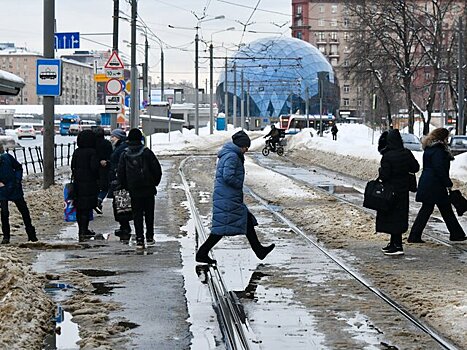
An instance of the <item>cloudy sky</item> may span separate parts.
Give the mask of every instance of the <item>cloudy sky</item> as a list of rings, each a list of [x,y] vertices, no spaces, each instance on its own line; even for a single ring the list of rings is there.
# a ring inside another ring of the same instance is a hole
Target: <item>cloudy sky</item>
[[[194,80],[194,38],[196,31],[197,19],[206,16],[200,26],[200,38],[206,42],[210,42],[212,37],[215,48],[215,56],[233,55],[239,44],[247,43],[263,37],[276,36],[290,36],[291,0],[138,0],[138,11],[140,18],[149,28],[149,38],[156,34],[163,42],[165,57],[165,81]],[[81,50],[106,50],[112,47],[112,35],[88,35],[99,33],[112,33],[113,0],[56,0],[55,4],[56,32],[81,32]],[[26,47],[30,50],[43,53],[43,0],[1,0],[2,18],[0,25],[0,42],[12,42],[21,47]],[[149,59],[150,73],[154,81],[159,81],[160,73],[160,46],[150,38],[150,55]],[[119,37],[120,41],[119,48],[122,55],[129,61],[130,49],[124,41],[130,39],[130,23],[123,18],[120,22]],[[209,70],[207,56],[206,45],[200,41],[200,81],[207,79]],[[127,19],[131,12],[130,0],[120,0],[121,17]],[[73,52],[68,50],[57,50],[56,57]],[[208,21],[204,20],[223,15],[225,19]],[[144,35],[138,35],[138,42],[144,44]],[[144,56],[138,53],[138,63],[143,62]],[[235,26],[233,31],[218,32]],[[169,29],[169,25],[180,28]],[[214,65],[221,66],[220,60]]]

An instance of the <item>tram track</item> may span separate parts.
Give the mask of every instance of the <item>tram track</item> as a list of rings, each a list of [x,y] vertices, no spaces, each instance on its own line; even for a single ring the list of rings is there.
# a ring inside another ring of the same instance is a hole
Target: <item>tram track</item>
[[[457,347],[451,343],[404,308],[386,294],[374,286],[353,270],[333,254],[308,236],[292,222],[279,212],[277,207],[272,206],[264,199],[255,193],[252,189],[245,187],[245,193],[252,198],[298,236],[303,238],[311,245],[317,249],[324,255],[348,274],[355,280],[405,318],[421,331],[430,337],[444,349],[457,349]],[[238,342],[229,343],[228,349],[249,349],[255,347],[246,347],[251,345],[255,346],[257,342],[251,340],[254,338],[248,323],[240,319],[239,312],[238,302],[228,290],[222,279],[221,273],[216,266],[209,266],[209,272],[210,276],[209,280],[213,280],[210,285],[220,317],[220,322],[227,340],[238,338]],[[205,229],[197,210],[196,205],[183,174],[183,167],[186,159],[180,164],[180,172],[190,204],[190,209],[195,220],[197,229],[201,236],[206,237]],[[242,335],[238,334],[239,330],[241,331],[246,329],[246,333]],[[329,194],[326,190],[318,189],[324,193]],[[355,203],[347,202],[347,204],[357,206]],[[248,340],[250,340],[250,345],[245,345]]]

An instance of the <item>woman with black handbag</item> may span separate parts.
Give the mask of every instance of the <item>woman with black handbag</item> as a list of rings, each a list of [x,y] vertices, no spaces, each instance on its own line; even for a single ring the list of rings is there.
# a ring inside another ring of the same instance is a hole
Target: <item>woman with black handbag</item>
[[[390,242],[382,250],[385,255],[403,255],[402,234],[408,230],[409,195],[410,173],[415,173],[419,171],[419,165],[412,152],[404,148],[401,136],[398,129],[394,129],[382,134],[379,142],[378,149],[382,155],[379,171],[379,178],[382,182],[384,186],[392,189],[394,195],[394,199],[391,207],[387,210],[378,210],[376,220],[376,232],[381,232],[391,234]]]
[[[423,141],[424,154],[423,155],[423,170],[420,179],[416,197],[416,201],[422,202],[422,206],[419,211],[408,238],[408,243],[425,243],[422,239],[422,233],[434,209],[435,204],[437,206],[449,231],[451,241],[462,241],[466,240],[465,234],[457,219],[454,214],[449,197],[449,193],[453,184],[449,176],[450,162],[454,159],[448,147],[448,143],[449,131],[444,128],[436,128]]]

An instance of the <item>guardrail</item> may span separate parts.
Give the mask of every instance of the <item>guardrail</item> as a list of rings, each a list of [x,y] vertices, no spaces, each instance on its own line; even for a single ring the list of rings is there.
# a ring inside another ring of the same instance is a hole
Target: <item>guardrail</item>
[[[43,165],[42,148],[38,145],[33,147],[23,147],[7,148],[5,152],[12,154],[19,163],[23,165],[23,169],[28,176],[31,173],[37,174],[43,172]],[[76,147],[76,142],[72,143],[64,144],[54,144],[54,163],[56,168],[63,166],[70,166],[72,155]]]

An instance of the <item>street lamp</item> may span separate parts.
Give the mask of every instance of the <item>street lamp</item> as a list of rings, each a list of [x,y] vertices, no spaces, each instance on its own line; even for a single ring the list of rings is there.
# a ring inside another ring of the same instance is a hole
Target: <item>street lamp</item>
[[[213,69],[213,35],[222,32],[235,30],[235,27],[230,27],[223,30],[221,30],[211,33],[211,40],[209,48],[210,54],[210,134],[213,134],[213,126],[214,122],[213,109],[213,90],[214,86]]]

